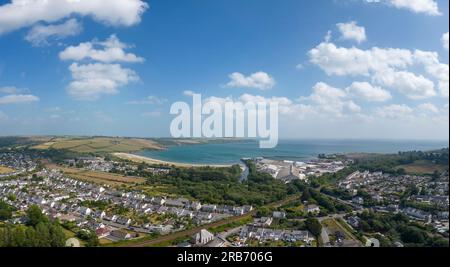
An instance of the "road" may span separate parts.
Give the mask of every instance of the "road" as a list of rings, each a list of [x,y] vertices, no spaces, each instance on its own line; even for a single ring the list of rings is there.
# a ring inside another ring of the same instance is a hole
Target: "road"
[[[240,182],[246,181],[248,177],[249,173],[249,169],[245,161],[243,160],[241,160],[243,164],[241,165],[245,168],[244,169],[242,173],[240,178]]]

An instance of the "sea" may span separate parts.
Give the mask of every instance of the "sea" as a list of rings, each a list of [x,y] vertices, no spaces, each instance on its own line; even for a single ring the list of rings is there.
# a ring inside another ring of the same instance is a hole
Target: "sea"
[[[232,164],[239,163],[242,158],[251,158],[262,157],[280,160],[305,161],[316,158],[321,154],[356,153],[377,153],[388,154],[397,153],[400,151],[427,151],[449,147],[449,141],[421,141],[375,140],[281,140],[276,148],[272,149],[260,149],[257,141],[249,140],[247,141],[185,145],[180,145],[170,146],[165,150],[160,151],[148,150],[141,151],[136,153],[137,155],[165,161],[192,164]]]

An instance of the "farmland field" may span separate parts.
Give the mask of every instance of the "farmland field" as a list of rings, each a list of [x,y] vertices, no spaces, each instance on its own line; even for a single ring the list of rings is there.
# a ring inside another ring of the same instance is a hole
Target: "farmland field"
[[[407,173],[412,174],[433,174],[435,171],[442,172],[448,169],[448,165],[441,165],[435,164],[429,161],[424,160],[420,160],[413,163],[404,165],[397,166],[397,169],[404,168]]]
[[[109,173],[104,172],[92,171],[80,169],[63,167],[55,165],[51,165],[48,167],[61,170],[65,174],[75,179],[83,181],[90,182],[103,185],[104,184],[112,186],[132,185],[139,184],[143,184],[145,181],[145,179],[137,177],[128,177],[120,175]]]
[[[0,166],[0,174],[6,174],[14,172],[15,170],[8,167]]]
[[[55,149],[67,150],[79,153],[101,153],[124,152],[132,152],[147,149],[163,149],[162,145],[155,141],[146,139],[128,138],[92,137],[94,138],[56,138],[38,145],[31,147],[38,150]]]

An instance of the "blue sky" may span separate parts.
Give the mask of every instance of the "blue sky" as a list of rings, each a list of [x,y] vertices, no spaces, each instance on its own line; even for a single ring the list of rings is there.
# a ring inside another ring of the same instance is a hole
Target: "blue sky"
[[[204,96],[245,102],[253,99],[280,100],[282,109],[280,116],[280,136],[287,138],[381,138],[408,139],[448,139],[449,126],[448,121],[448,0],[379,0],[327,0],[311,1],[289,0],[155,0],[146,2],[138,0],[118,0],[113,4],[106,0],[74,1],[10,1],[0,0],[0,135],[24,135],[45,134],[142,136],[149,137],[169,136],[169,123],[173,117],[169,113],[170,105],[177,101],[190,101],[189,92],[200,93]]]

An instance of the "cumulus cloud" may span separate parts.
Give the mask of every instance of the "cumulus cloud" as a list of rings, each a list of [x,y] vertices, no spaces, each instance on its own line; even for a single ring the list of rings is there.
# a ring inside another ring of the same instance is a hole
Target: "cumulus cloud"
[[[75,19],[70,19],[65,22],[60,24],[46,25],[40,24],[33,27],[28,33],[25,38],[28,41],[34,46],[41,46],[49,44],[49,38],[53,39],[58,40],[71,36],[78,35],[82,30],[82,24]]]
[[[35,102],[39,101],[39,98],[33,95],[23,95],[11,94],[13,95],[9,95],[1,97],[0,98],[0,104],[23,104]]]
[[[18,94],[26,90],[22,89],[21,89],[14,86],[6,86],[4,87],[0,87],[0,93],[9,94]]]
[[[318,66],[322,69],[329,75],[335,75],[342,76],[349,75],[356,76],[361,75],[368,76],[373,72],[390,68],[404,68],[412,64],[412,55],[411,51],[403,49],[382,49],[375,47],[369,50],[364,50],[352,47],[352,48],[337,47],[334,43],[322,43],[308,52],[310,62]]]
[[[102,95],[111,95],[119,93],[119,87],[124,86],[132,82],[135,82],[139,80],[138,76],[133,70],[125,68],[118,64],[109,64],[97,63],[81,65],[74,63],[68,68],[71,72],[73,80],[70,84],[68,90],[69,90],[69,94],[78,99],[83,100],[95,100]]]
[[[263,90],[267,90],[274,87],[276,82],[273,77],[268,74],[264,72],[258,72],[254,73],[247,77],[239,72],[236,72],[229,75],[230,80],[225,87],[236,88],[251,88]]]
[[[108,63],[114,62],[118,62],[139,63],[144,61],[143,57],[139,57],[131,53],[127,53],[123,50],[130,47],[129,45],[122,43],[116,35],[111,35],[108,39],[102,42],[96,41],[81,43],[77,46],[69,46],[59,54],[60,60],[68,60],[79,61],[87,59]]]
[[[183,91],[183,93],[184,96],[189,96],[190,97],[194,95],[195,93],[195,92],[190,90],[187,90]]]
[[[352,40],[358,42],[356,43],[361,43],[367,39],[366,34],[365,28],[360,26],[358,26],[356,21],[350,21],[352,22],[344,23],[338,23],[337,26],[342,35],[342,39],[347,40]]]
[[[436,16],[441,15],[437,2],[434,0],[389,0],[389,3],[395,7],[401,9],[406,9],[411,11],[415,13],[423,13],[429,15]]]
[[[118,26],[131,26],[140,22],[142,14],[147,10],[149,6],[145,1],[139,0],[116,0],[112,1],[108,0],[44,0],[12,0],[11,2],[0,6],[0,35],[9,32],[34,25],[39,22],[53,23],[72,15],[84,16],[88,16],[99,22],[109,25]]]
[[[377,73],[374,78],[376,82],[382,85],[390,88],[394,88],[402,93],[409,98],[414,100],[427,98],[432,97],[437,95],[434,89],[434,83],[428,79],[421,75],[417,75],[413,73],[404,71],[400,71],[386,70],[386,71]]]
[[[438,88],[442,96],[449,97],[449,65],[447,64],[440,63],[438,53],[434,52],[428,52],[419,50],[415,50],[414,57],[415,61],[422,65],[427,73],[438,81]]]
[[[349,95],[365,100],[371,102],[383,102],[391,99],[392,97],[391,93],[389,91],[385,90],[380,87],[374,86],[371,84],[367,82],[353,82],[346,90]]]
[[[402,119],[406,117],[408,117],[412,115],[414,111],[413,109],[406,105],[402,104],[403,105],[391,105],[377,108],[376,115],[377,115],[383,118],[392,119]]]
[[[357,112],[361,112],[361,107],[356,104],[351,100],[346,100],[347,94],[344,90],[337,88],[331,86],[322,82],[318,82],[313,88],[313,92],[310,96],[305,98],[310,100],[314,103],[316,108],[321,112],[329,113],[330,114],[334,114],[338,116],[342,116],[345,111]]]
[[[382,3],[399,9],[403,9],[411,11],[415,13],[420,13],[433,16],[437,16],[441,15],[437,2],[434,0],[364,0],[368,3]]]
[[[449,49],[449,32],[448,32],[444,34],[443,35],[441,39],[442,44],[444,48],[448,51]]]
[[[439,112],[439,110],[434,104],[430,103],[423,103],[418,106],[419,110],[426,113],[438,114]]]
[[[417,50],[413,51],[402,49],[387,48],[385,49],[376,47],[366,50],[359,49],[354,47],[351,48],[339,47],[332,43],[322,43],[308,52],[310,62],[319,67],[329,75],[346,76],[363,76],[369,78],[373,82],[388,89],[397,90],[404,94],[411,99],[418,99],[432,97],[436,95],[434,82],[430,79],[435,79],[438,84],[438,88],[442,96],[448,97],[448,87],[449,73],[447,64],[440,63],[439,58],[437,53]],[[412,72],[412,70],[416,71],[417,67],[422,67],[429,77]]]

